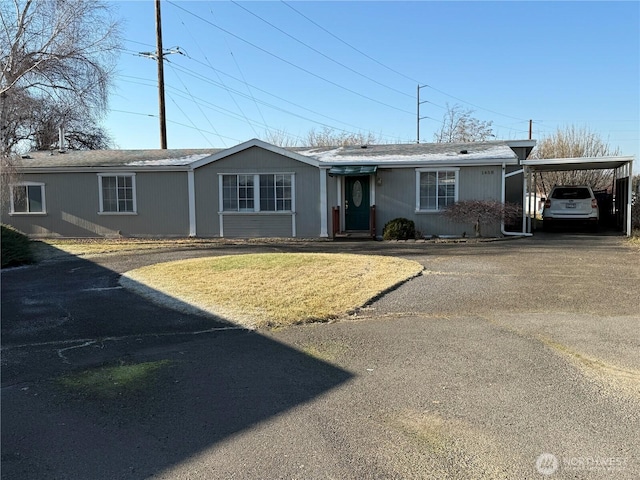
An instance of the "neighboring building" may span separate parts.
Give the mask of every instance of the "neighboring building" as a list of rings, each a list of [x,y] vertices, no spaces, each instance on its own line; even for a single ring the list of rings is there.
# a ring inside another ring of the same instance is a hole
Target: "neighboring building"
[[[412,219],[423,235],[460,235],[473,232],[473,226],[452,222],[442,215],[443,208],[460,200],[505,200],[523,204],[522,162],[536,144],[533,140],[451,144],[371,145],[327,148],[282,148],[255,139],[225,150],[190,150],[33,152],[23,157],[17,181],[11,185],[10,203],[2,206],[2,221],[34,237],[284,237],[317,238],[349,233],[380,236],[385,223],[397,217]],[[497,227],[488,234],[501,235]]]

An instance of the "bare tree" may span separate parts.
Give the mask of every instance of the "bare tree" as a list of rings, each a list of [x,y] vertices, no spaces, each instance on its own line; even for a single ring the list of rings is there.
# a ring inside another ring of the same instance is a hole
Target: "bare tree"
[[[27,140],[31,145],[31,150],[48,150],[54,148],[69,150],[87,150],[108,149],[113,142],[108,133],[100,126],[98,121],[92,115],[64,108],[61,110],[58,105],[52,105],[47,102],[39,102],[32,111],[31,124],[25,121],[24,126],[29,126]],[[59,132],[60,126],[64,126],[63,146],[59,144],[60,137]]]
[[[307,133],[304,142],[304,146],[319,147],[357,145],[370,145],[380,143],[380,138],[371,133],[353,132],[332,129],[328,127],[325,127],[319,131],[314,128],[310,129]],[[264,133],[264,140],[271,144],[283,147],[294,147],[299,145],[300,141],[283,130],[269,130]]]
[[[21,142],[25,140],[33,141],[37,131],[33,127],[36,122],[31,113],[38,104],[42,110],[43,105],[55,106],[65,121],[67,116],[77,118],[83,116],[96,119],[105,112],[113,69],[120,41],[119,27],[108,5],[99,0],[15,0],[0,2],[0,155],[6,158],[20,148]]]
[[[487,141],[495,137],[492,128],[492,121],[483,121],[471,116],[475,112],[469,109],[465,110],[459,105],[451,106],[447,103],[447,111],[443,117],[443,122],[440,128],[434,135],[434,141],[437,143],[458,143]]]
[[[479,237],[482,236],[482,230],[487,224],[496,223],[502,221],[508,222],[517,219],[521,214],[521,210],[520,206],[509,202],[503,203],[491,200],[470,200],[466,201],[460,201],[451,205],[445,210],[444,215],[452,220],[463,223],[472,223],[473,225],[475,236]]]
[[[314,147],[329,146],[370,145],[380,143],[378,138],[370,132],[366,133],[358,132],[358,133],[343,131],[338,131],[325,127],[320,131],[312,129],[308,132],[305,146],[314,146]]]
[[[560,128],[553,134],[540,140],[529,157],[535,159],[595,157],[619,155],[619,149],[611,147],[608,142],[603,140],[599,134],[592,131],[587,127],[567,126],[569,127]],[[538,173],[538,182],[541,186],[546,196],[554,185],[589,185],[595,190],[601,190],[609,188],[612,184],[613,172],[609,170],[571,170],[573,171],[542,172]]]
[[[271,129],[264,132],[264,141],[265,141],[271,144],[286,148],[287,147],[293,147],[297,145],[296,139],[290,135],[284,130]]]

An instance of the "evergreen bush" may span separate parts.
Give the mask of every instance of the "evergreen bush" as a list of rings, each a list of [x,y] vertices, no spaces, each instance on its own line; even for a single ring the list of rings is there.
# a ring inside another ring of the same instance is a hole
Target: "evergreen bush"
[[[386,223],[383,230],[383,240],[400,240],[415,239],[416,235],[415,225],[413,221],[405,218],[396,218]]]

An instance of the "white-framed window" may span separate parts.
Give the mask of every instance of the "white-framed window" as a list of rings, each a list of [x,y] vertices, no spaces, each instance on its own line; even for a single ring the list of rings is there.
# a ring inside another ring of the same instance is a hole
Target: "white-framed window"
[[[10,185],[11,203],[11,214],[46,214],[45,183],[27,182]]]
[[[98,174],[99,192],[99,212],[110,214],[137,214],[135,174],[128,173],[126,174]]]
[[[416,211],[436,212],[440,211],[455,203],[458,199],[459,169],[416,169]]]
[[[221,174],[222,200],[222,211],[255,212],[291,212],[293,208],[294,189],[293,174],[273,174]]]

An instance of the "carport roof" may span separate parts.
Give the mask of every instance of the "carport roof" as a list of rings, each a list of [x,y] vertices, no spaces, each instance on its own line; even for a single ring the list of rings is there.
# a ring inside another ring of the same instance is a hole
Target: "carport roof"
[[[605,169],[616,169],[634,161],[634,156],[613,156],[611,157],[591,157],[569,158],[539,159],[531,159],[522,161],[521,164],[527,167],[531,170],[540,171],[555,171],[578,170]]]

